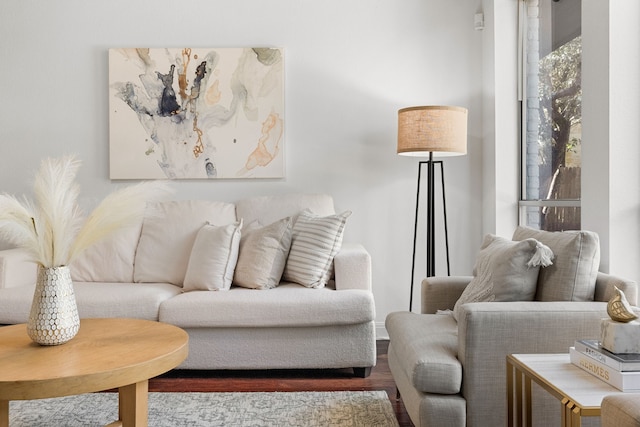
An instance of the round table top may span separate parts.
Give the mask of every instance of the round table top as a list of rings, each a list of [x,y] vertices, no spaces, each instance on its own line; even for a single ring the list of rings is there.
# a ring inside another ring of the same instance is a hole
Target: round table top
[[[113,389],[143,381],[173,369],[186,359],[188,352],[188,334],[176,326],[158,322],[135,319],[106,318],[102,319],[82,319],[78,334],[71,340],[64,344],[56,346],[42,346],[32,342],[27,333],[25,324],[0,327],[0,400],[18,400],[48,398]]]

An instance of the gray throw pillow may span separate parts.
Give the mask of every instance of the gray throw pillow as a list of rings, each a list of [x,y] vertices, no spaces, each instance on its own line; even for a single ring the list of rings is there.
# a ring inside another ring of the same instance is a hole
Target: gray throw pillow
[[[528,238],[533,238],[549,246],[555,255],[553,265],[541,270],[538,279],[538,291],[535,299],[539,301],[592,301],[594,297],[596,280],[600,262],[599,236],[594,232],[582,231],[551,232],[524,227],[518,227],[514,233],[513,240],[522,240]]]
[[[460,317],[461,305],[472,302],[513,301],[531,301],[535,298],[538,275],[541,266],[550,265],[553,254],[549,248],[534,239],[528,239],[516,242],[495,235],[487,234],[485,238],[476,259],[473,278],[454,306],[453,314],[457,321]]]

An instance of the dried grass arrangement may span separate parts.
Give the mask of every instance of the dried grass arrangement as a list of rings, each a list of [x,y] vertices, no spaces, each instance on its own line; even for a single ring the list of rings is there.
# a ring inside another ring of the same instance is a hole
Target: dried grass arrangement
[[[75,180],[81,162],[74,156],[65,156],[60,158],[47,158],[42,161],[34,182],[34,201],[24,197],[20,199],[12,195],[0,194],[0,237],[13,244],[26,250],[31,256],[33,261],[46,268],[69,265],[80,253],[95,243],[122,228],[136,224],[145,213],[147,202],[160,199],[171,193],[170,187],[163,181],[148,181],[124,187],[108,195],[87,217],[78,205],[79,187]]]

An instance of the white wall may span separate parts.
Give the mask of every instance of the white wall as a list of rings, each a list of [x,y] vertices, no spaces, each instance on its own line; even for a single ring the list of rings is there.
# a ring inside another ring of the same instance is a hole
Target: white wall
[[[640,56],[640,28],[636,23],[640,13],[640,3],[635,0],[583,0],[582,6],[583,76],[582,80],[583,94],[582,199],[582,228],[595,231],[600,235],[601,259],[600,270],[640,282],[640,206],[640,170],[637,166],[640,158],[640,147],[638,143],[640,106]],[[483,49],[484,61],[483,84],[483,144],[484,148],[483,169],[483,233],[494,233],[507,236],[516,224],[519,174],[517,166],[518,116],[514,100],[517,94],[517,86],[513,80],[517,70],[515,41],[517,37],[517,2],[510,0],[483,0],[487,28],[484,33]]]
[[[583,48],[583,84],[582,217],[583,227],[599,232],[601,247],[601,270],[634,280],[640,281],[640,201],[640,169],[638,163],[640,156],[640,145],[637,140],[640,133],[640,100],[638,96],[640,92],[640,56],[640,27],[636,24],[640,14],[640,3],[634,0],[584,0],[582,6]]]
[[[518,68],[518,2],[513,0],[483,0],[482,5],[484,9],[486,27],[483,33],[483,162],[482,210],[484,214],[482,224],[482,234],[491,233],[510,238],[518,222],[519,176],[519,139]]]
[[[1,0],[0,13],[0,191],[16,194],[28,193],[33,173],[41,158],[76,152],[85,163],[79,174],[84,198],[100,199],[118,184],[108,179],[107,49],[111,47],[208,47],[277,46],[286,48],[286,179],[263,181],[176,181],[177,198],[206,198],[232,201],[248,196],[295,192],[325,192],[334,195],[337,210],[352,209],[344,240],[362,242],[371,253],[379,333],[384,335],[383,322],[389,312],[408,308],[417,160],[395,155],[397,109],[407,106],[429,104],[461,105],[469,109],[469,155],[446,160],[447,197],[453,274],[470,274],[482,231],[482,33],[473,29],[474,2],[458,0],[362,0],[313,2],[304,0],[182,0],[95,1],[73,0],[41,1]],[[416,291],[424,269],[424,258],[419,252]]]

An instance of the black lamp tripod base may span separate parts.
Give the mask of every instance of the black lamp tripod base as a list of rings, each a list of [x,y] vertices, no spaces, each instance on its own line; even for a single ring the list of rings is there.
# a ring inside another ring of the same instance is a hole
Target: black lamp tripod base
[[[414,228],[413,249],[410,294],[409,311],[412,311],[413,295],[415,271],[417,234],[420,199],[420,191],[422,179],[421,174],[423,164],[427,165],[428,182],[427,193],[427,236],[426,259],[426,277],[430,277],[435,276],[435,200],[435,166],[439,164],[441,178],[442,196],[444,219],[444,227],[446,251],[447,275],[450,275],[450,266],[446,204],[444,177],[444,169],[442,161],[433,161],[433,152],[429,152],[429,161],[420,161],[418,164],[418,174],[416,198],[416,206]]]

